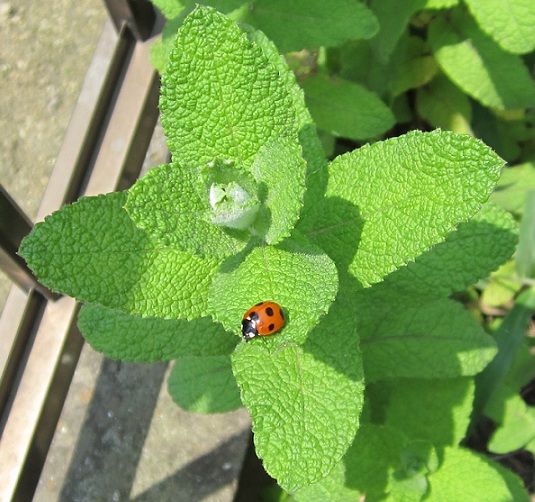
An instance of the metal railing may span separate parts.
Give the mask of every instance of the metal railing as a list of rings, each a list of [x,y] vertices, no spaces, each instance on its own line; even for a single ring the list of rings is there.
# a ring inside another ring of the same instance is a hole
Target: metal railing
[[[0,266],[15,283],[8,296],[0,321],[0,501],[30,500],[34,492],[77,361],[83,341],[76,327],[76,318],[79,306],[72,298],[55,295],[38,283],[16,252],[22,238],[31,230],[32,223],[3,188],[0,192]],[[157,105],[159,80],[149,61],[149,38],[160,31],[161,22],[147,0],[105,0],[110,18],[102,34],[86,77],[37,216],[38,220],[83,195],[92,195],[128,188],[138,176],[158,115]]]

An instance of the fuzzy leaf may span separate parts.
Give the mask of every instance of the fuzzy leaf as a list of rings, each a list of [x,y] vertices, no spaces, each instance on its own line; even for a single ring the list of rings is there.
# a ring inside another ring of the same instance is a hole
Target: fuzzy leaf
[[[520,58],[506,52],[497,44],[480,30],[470,18],[460,11],[449,23],[444,17],[437,17],[431,24],[429,30],[429,39],[438,63],[449,78],[466,93],[484,105],[502,110],[535,106],[535,85],[526,67]]]
[[[260,150],[254,161],[251,171],[259,186],[263,205],[259,219],[263,218],[266,231],[262,232],[265,240],[269,244],[276,244],[284,238],[289,236],[300,214],[305,188],[306,164],[301,155],[301,149],[297,144],[282,140],[277,140],[269,143]]]
[[[522,282],[515,272],[515,260],[511,259],[498,268],[496,271],[492,272],[488,278],[484,282],[484,288],[481,297],[481,303],[488,306],[495,307],[508,304],[522,287]]]
[[[284,489],[292,492],[325,477],[341,458],[352,441],[358,427],[358,418],[362,407],[364,387],[355,324],[352,312],[341,304],[334,303],[329,313],[311,332],[302,347],[289,340],[275,347],[266,340],[256,340],[238,345],[233,357],[233,370],[241,391],[242,399],[252,416],[256,451],[268,472]]]
[[[108,357],[125,361],[148,362],[170,360],[186,356],[212,356],[232,353],[237,342],[236,338],[227,332],[219,325],[207,318],[190,321],[150,318],[143,318],[93,304],[85,304],[79,312],[78,326],[87,342],[96,350],[102,352]]]
[[[305,495],[310,494],[316,497],[328,488],[336,487],[332,493],[345,495],[346,499],[340,500],[359,500],[358,494],[362,493],[374,500],[378,499],[389,491],[389,476],[400,466],[400,455],[408,441],[400,432],[391,428],[369,424],[363,424],[359,429],[353,442],[342,461],[328,476],[317,483],[297,492],[296,497],[299,502],[309,502]]]
[[[177,16],[184,8],[186,2],[179,0],[151,0],[154,5],[158,8],[167,19],[171,19]]]
[[[83,198],[47,217],[44,222],[37,224],[31,234],[21,244],[20,252],[42,283],[53,289],[75,297],[84,302],[90,302],[144,316],[180,319],[193,319],[207,314],[207,290],[218,265],[218,261],[192,257],[176,249],[152,242],[144,231],[137,228],[123,208],[126,201],[126,193],[120,192]]]
[[[445,299],[439,299],[422,304],[409,298],[389,306],[377,315],[377,304],[373,310],[369,304],[359,302],[359,327],[366,379],[370,381],[401,377],[432,378],[448,378],[478,374],[492,359],[496,353],[495,342],[482,329],[465,309],[455,302]]]
[[[530,190],[535,190],[535,161],[530,161],[508,168],[504,168],[495,190],[491,197],[490,201],[509,211],[518,214],[522,214],[527,192]]]
[[[125,208],[136,225],[147,232],[155,241],[165,246],[172,246],[190,254],[209,256],[220,258],[236,253],[247,243],[211,222],[211,209],[209,201],[209,188],[204,185],[199,168],[182,167],[176,164],[168,164],[152,169],[129,190]]]
[[[371,4],[371,8],[379,21],[380,29],[378,33],[371,42],[377,55],[381,61],[387,62],[392,52],[396,46],[401,36],[407,27],[410,19],[415,12],[424,7],[426,0],[407,0],[400,2],[397,0],[372,0]]]
[[[230,356],[221,356],[195,357],[181,357],[175,363],[170,374],[168,382],[168,390],[174,402],[186,411],[201,413],[221,413],[231,411],[241,407],[239,390],[232,372]]]
[[[170,59],[163,76],[160,103],[162,122],[174,160],[183,165],[199,166],[216,159],[231,159],[244,166],[250,166],[258,150],[272,138],[279,136],[297,136],[296,114],[291,98],[279,73],[263,54],[260,48],[250,42],[234,22],[209,7],[197,7],[185,20],[177,35]]]
[[[211,289],[209,302],[212,315],[229,331],[239,334],[241,322],[244,312],[260,301],[272,300],[281,305],[287,317],[287,324],[281,333],[272,337],[264,343],[285,344],[291,341],[303,342],[307,333],[318,321],[321,315],[325,313],[336,296],[338,283],[335,265],[321,250],[311,245],[287,241],[278,247],[256,247],[244,259],[240,256],[228,260],[222,267],[214,279]],[[262,340],[253,340],[249,345],[262,344]]]
[[[507,111],[491,110],[483,106],[476,102],[472,102],[472,107],[473,111],[472,126],[475,135],[489,146],[495,150],[495,152],[508,162],[513,163],[518,159],[521,153],[521,149],[519,143],[521,136],[517,136],[518,123],[500,118],[499,114],[520,113],[524,113],[523,109]]]
[[[362,424],[353,442],[342,462],[335,467],[328,476],[317,483],[299,491],[294,495],[297,501],[320,500],[321,493],[327,496],[322,500],[349,501],[360,500],[360,494],[368,500],[409,501],[420,501],[428,488],[426,475],[436,469],[438,462],[437,455],[431,444],[421,441],[413,441],[394,428],[372,424]]]
[[[433,56],[419,56],[403,61],[397,66],[395,78],[391,81],[391,87],[393,96],[397,96],[411,89],[417,88],[429,82],[437,72],[437,66]]]
[[[416,104],[419,115],[434,127],[441,128],[459,133],[472,133],[470,125],[472,112],[470,102],[468,98],[462,91],[443,76],[439,76],[432,81],[429,85],[418,90]]]
[[[174,46],[174,42],[178,30],[182,24],[186,16],[190,13],[190,8],[182,9],[175,17],[170,18],[165,24],[162,30],[161,38],[152,43],[150,50],[150,56],[151,62],[161,75],[164,71],[168,61],[170,52]]]
[[[345,486],[346,475],[344,463],[340,461],[326,477],[315,483],[298,490],[293,495],[293,499],[297,502],[323,502],[327,501],[346,502],[354,502],[364,497],[363,493],[355,489]]]
[[[491,205],[485,205],[482,209],[472,220],[462,223],[453,231],[449,233],[444,241],[432,247],[406,266],[398,269],[365,293],[367,303],[385,304],[396,303],[399,295],[426,298],[439,298],[464,289],[487,276],[496,269],[514,253],[518,239],[518,226],[509,213]]]
[[[535,189],[528,192],[526,196],[525,207],[520,227],[519,242],[516,257],[517,272],[522,277],[535,278]]]
[[[393,383],[386,384],[390,390],[390,398],[386,412],[385,424],[402,431],[408,438],[426,440],[435,445],[457,445],[464,437],[469,423],[474,395],[474,380],[469,378],[459,378],[455,379],[435,380],[400,379]]]
[[[535,288],[531,287],[522,292],[516,299],[515,304],[504,319],[495,335],[498,348],[498,353],[482,374],[476,379],[477,387],[475,405],[475,414],[481,413],[495,390],[504,380],[512,365],[517,351],[521,350],[526,330],[535,309]]]
[[[450,502],[454,500],[459,500],[459,493],[462,497],[465,501],[481,500],[482,494],[486,500],[509,502],[513,500],[517,502],[529,501],[529,499],[520,479],[510,471],[469,450],[458,448],[445,448],[442,464],[438,470],[429,476],[431,490],[429,499],[438,502]]]
[[[509,0],[505,3],[501,0],[464,0],[483,31],[489,35],[506,51],[517,54],[529,53],[535,49],[535,32],[533,28],[535,24],[535,3],[531,0]]]
[[[357,140],[367,139],[383,133],[392,127],[395,122],[394,116],[387,106],[381,101],[377,95],[359,84],[340,79],[332,79],[320,75],[305,79],[303,86],[307,104],[318,127],[335,135]]]
[[[474,215],[487,198],[499,176],[503,161],[482,143],[468,136],[442,131],[427,133],[414,131],[403,136],[365,146],[353,152],[340,156],[331,163],[325,202],[317,206],[316,226],[307,233],[338,263],[349,266],[349,270],[362,285],[367,286],[380,281],[388,274],[411,261],[431,246],[441,242],[454,227]]]
[[[294,0],[290,2],[281,2],[277,0],[253,0],[250,4],[249,11],[244,20],[262,31],[273,40],[282,53],[307,48],[318,48],[322,46],[330,47],[340,45],[346,40],[359,39],[367,39],[375,35],[378,29],[378,22],[372,12],[360,1],[350,0],[332,0],[328,3],[321,0]]]
[[[304,197],[304,207],[315,204],[317,199],[323,196],[327,175],[325,155],[316,130],[316,126],[306,106],[303,91],[296,82],[295,74],[290,69],[284,57],[279,54],[274,44],[261,32],[257,30],[249,33],[250,39],[258,45],[270,62],[277,70],[292,100],[293,105],[296,111],[299,130],[299,139],[303,153],[303,157],[307,163],[306,189]]]
[[[427,0],[424,7],[426,9],[431,9],[429,10],[437,9],[435,10],[450,8],[455,6],[459,4],[459,0]]]
[[[504,408],[501,423],[492,436],[488,445],[488,450],[495,453],[503,454],[523,448],[531,441],[535,439],[535,408],[527,406],[523,399],[517,393],[513,393],[503,404]]]

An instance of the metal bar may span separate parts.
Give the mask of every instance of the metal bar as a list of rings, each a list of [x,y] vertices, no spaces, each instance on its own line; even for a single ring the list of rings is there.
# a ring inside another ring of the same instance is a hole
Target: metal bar
[[[11,391],[15,385],[16,374],[23,368],[23,355],[31,337],[34,321],[43,310],[45,302],[42,296],[33,291],[28,293],[14,286],[7,297],[4,309],[9,315],[3,315],[0,320],[0,417],[7,415],[7,402]],[[3,426],[0,422],[0,432]]]
[[[27,266],[22,258],[18,256],[17,251],[24,236],[28,234],[32,228],[32,224],[30,220],[23,211],[9,195],[3,186],[0,183],[0,267],[8,276],[12,281],[27,292],[33,289],[37,289],[41,293],[51,300],[55,297],[50,291],[39,284]]]
[[[156,18],[156,14],[152,5],[148,0],[103,0],[117,31],[119,31],[125,22],[138,40],[146,40],[150,35],[153,29]]]
[[[134,43],[134,38],[123,29],[115,44],[109,45],[110,25],[101,39],[59,156],[38,214],[40,219],[77,195],[89,195],[108,192],[128,185],[141,167],[141,162],[157,118],[158,78],[149,61],[148,42]],[[77,360],[83,342],[76,329],[75,323],[78,306],[72,298],[63,297],[55,302],[46,303],[40,320],[35,320],[30,350],[26,354],[25,369],[8,406],[9,415],[3,417],[4,428],[0,441],[0,500],[28,500],[34,491]],[[112,93],[107,85],[113,78],[102,79],[95,68],[102,67],[103,61],[113,62],[115,57],[109,52],[112,46],[126,55],[120,70],[105,64],[116,80]],[[93,120],[88,120],[88,95],[92,106],[97,109],[104,103],[108,103],[104,110],[91,114]],[[97,78],[101,92],[97,97],[91,91]],[[0,322],[12,314],[5,306]],[[83,178],[85,171],[90,171],[89,177]],[[77,194],[77,187],[82,184],[82,191]],[[93,131],[85,132],[84,125]],[[128,45],[125,53],[123,43]]]

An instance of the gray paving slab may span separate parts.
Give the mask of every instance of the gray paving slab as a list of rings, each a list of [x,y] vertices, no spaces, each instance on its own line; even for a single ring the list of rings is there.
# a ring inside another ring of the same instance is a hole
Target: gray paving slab
[[[166,364],[136,364],[117,362],[105,358],[86,345],[83,350],[34,499],[37,502],[63,501],[70,502],[103,501],[199,501],[226,502],[232,500],[250,433],[249,415],[243,409],[225,414],[204,415],[185,412],[176,406],[168,395],[165,383],[170,366]]]

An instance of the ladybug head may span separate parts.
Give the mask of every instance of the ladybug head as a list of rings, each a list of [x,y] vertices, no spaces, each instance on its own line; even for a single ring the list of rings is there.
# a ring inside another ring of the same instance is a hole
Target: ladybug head
[[[245,340],[249,340],[253,338],[258,335],[258,332],[256,326],[256,322],[250,319],[243,319],[242,322],[242,335]]]

